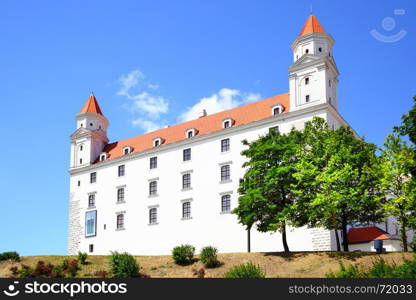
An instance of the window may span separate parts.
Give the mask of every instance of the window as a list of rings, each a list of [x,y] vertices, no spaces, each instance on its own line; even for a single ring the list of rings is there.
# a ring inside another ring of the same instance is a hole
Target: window
[[[118,231],[119,230],[124,229],[124,214],[118,214],[117,217],[116,227]]]
[[[90,123],[90,127],[93,127],[93,123]]]
[[[78,180],[78,187],[81,186],[81,182],[82,181]]]
[[[305,85],[308,85],[309,83],[309,77],[306,77],[305,80]]]
[[[91,174],[90,172],[90,183],[95,183],[97,178],[97,176],[96,172],[92,172]]]
[[[79,149],[81,150],[79,151],[83,151],[83,145],[80,145]]]
[[[320,46],[318,50],[320,52],[322,52],[322,48]]]
[[[310,100],[310,95],[306,95],[305,97],[305,101],[307,104]]]
[[[191,218],[191,203],[189,202],[186,202],[182,203],[182,217],[183,219],[187,219]]]
[[[103,154],[100,155],[100,161],[102,161],[106,160],[107,156],[104,152]]]
[[[87,211],[85,215],[85,236],[88,237],[95,236],[96,234],[96,227],[97,211],[95,210],[91,211]]]
[[[269,128],[269,132],[272,133],[277,133],[275,134],[279,133],[279,126],[276,126]]]
[[[188,174],[183,174],[182,179],[182,188],[185,189],[191,188],[191,174],[187,173]]]
[[[231,180],[230,179],[230,165],[223,165],[225,166],[221,166],[221,181]]]
[[[156,195],[157,193],[157,181],[151,181],[149,184],[149,195]]]
[[[118,176],[121,177],[125,175],[125,165],[122,165],[118,166]]]
[[[89,247],[89,252],[92,253],[93,253],[94,249],[94,245],[92,244],[90,244]]]
[[[82,166],[82,159],[80,159],[80,163]]]
[[[280,107],[277,107],[273,108],[273,115],[277,115],[280,114]]]
[[[162,143],[162,139],[158,137],[159,138],[155,138],[153,141],[153,146],[156,147],[160,146]]]
[[[281,104],[276,104],[272,106],[272,115],[278,115],[282,113],[284,108]]]
[[[186,136],[188,139],[194,137],[196,133],[196,130],[194,129],[188,129],[186,132]]]
[[[328,82],[329,86],[330,88],[331,86],[331,82],[330,78]]]
[[[231,196],[229,195],[223,195],[221,198],[221,211],[224,212],[230,212],[231,208]]]
[[[305,52],[307,55],[309,53],[309,49],[306,49]]]
[[[94,208],[95,206],[95,194],[92,194],[88,196],[88,208]]]
[[[228,138],[226,139],[221,140],[221,152],[226,152],[230,150],[230,141]]]
[[[117,191],[117,203],[123,203],[125,199],[125,189],[123,188],[118,188]]]
[[[131,153],[132,149],[130,146],[127,146],[123,148],[123,154],[126,155]]]
[[[150,160],[150,169],[154,169],[157,168],[157,157],[151,157]]]
[[[331,96],[330,98],[329,96],[329,102],[331,105],[332,100]]]
[[[191,160],[191,148],[187,148],[189,149],[184,149],[183,152],[183,161],[187,161]]]
[[[228,128],[232,127],[232,126],[234,122],[234,120],[230,118],[225,118],[227,119],[223,120],[223,128],[226,129],[224,128]]]
[[[157,224],[157,208],[152,208],[150,209],[149,210],[149,224]]]

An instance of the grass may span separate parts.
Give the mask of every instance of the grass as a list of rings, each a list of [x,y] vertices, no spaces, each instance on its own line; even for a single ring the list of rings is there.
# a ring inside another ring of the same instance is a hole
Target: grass
[[[356,253],[312,252],[299,252],[290,254],[278,253],[238,253],[218,254],[218,259],[222,264],[217,268],[209,269],[205,268],[206,277],[210,278],[223,277],[223,274],[235,266],[241,264],[251,262],[260,266],[265,273],[267,277],[294,278],[299,277],[319,277],[324,278],[326,274],[332,271],[335,272],[339,270],[339,260],[346,265],[358,263],[366,267],[370,266],[376,257],[381,257],[387,262],[395,262],[398,264],[402,262],[404,258],[411,259],[415,255],[411,253],[398,252],[383,254],[368,253],[364,252]],[[141,267],[140,272],[150,275],[152,278],[169,277],[175,278],[194,277],[192,269],[198,269],[203,268],[203,264],[199,260],[197,255],[194,263],[186,266],[179,266],[174,263],[171,256],[134,256]],[[63,260],[64,256],[30,256],[26,257],[22,257],[19,263],[7,261],[0,262],[0,277],[8,277],[10,274],[10,267],[25,264],[33,266],[40,260],[50,262],[55,265]],[[81,269],[78,273],[78,277],[92,277],[97,271],[104,270],[109,271],[108,256],[88,256],[87,265],[80,265]],[[74,256],[70,258],[78,258]]]

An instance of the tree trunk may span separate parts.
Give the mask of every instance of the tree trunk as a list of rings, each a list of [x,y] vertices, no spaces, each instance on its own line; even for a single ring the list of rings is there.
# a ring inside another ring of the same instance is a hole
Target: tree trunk
[[[250,253],[251,251],[251,234],[250,236],[251,227],[248,227],[247,230],[247,252]]]
[[[338,233],[338,229],[335,229],[335,235],[336,239],[337,251],[340,252],[341,250],[339,235]]]
[[[283,222],[282,231],[282,239],[284,250],[285,253],[289,253],[290,251],[287,243],[286,232],[286,226],[285,222]]]
[[[349,252],[348,243],[347,228],[347,224],[346,220],[342,220],[342,225],[343,241],[343,249],[345,252]]]
[[[401,240],[403,245],[403,250],[404,252],[408,252],[408,246],[406,230],[407,226],[406,219],[406,217],[402,216],[400,219],[401,228],[400,231]]]

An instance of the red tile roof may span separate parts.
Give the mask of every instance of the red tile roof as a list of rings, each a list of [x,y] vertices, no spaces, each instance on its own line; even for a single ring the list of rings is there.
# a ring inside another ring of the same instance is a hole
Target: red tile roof
[[[232,118],[234,121],[233,127],[272,117],[272,106],[276,104],[281,104],[284,109],[283,113],[287,113],[290,110],[289,93],[285,93],[245,105],[228,110],[189,121],[142,135],[109,144],[102,151],[107,153],[107,160],[117,158],[123,156],[122,149],[126,146],[132,146],[132,153],[141,152],[153,148],[153,139],[161,137],[164,145],[171,144],[186,139],[186,129],[196,128],[197,136],[200,136],[222,130],[222,121],[227,118]]]
[[[103,115],[98,103],[98,102],[93,94],[91,94],[89,98],[88,98],[81,111],[79,112],[82,113],[87,113],[85,112],[96,113],[102,115]]]
[[[314,15],[310,15],[303,27],[299,35],[300,36],[301,36],[312,33],[326,33],[322,26],[320,24],[318,20]]]
[[[372,227],[352,228],[348,231],[348,242],[351,243],[360,243],[372,241],[377,240],[384,240],[391,239],[391,237],[388,233],[381,229],[375,226],[370,226]]]

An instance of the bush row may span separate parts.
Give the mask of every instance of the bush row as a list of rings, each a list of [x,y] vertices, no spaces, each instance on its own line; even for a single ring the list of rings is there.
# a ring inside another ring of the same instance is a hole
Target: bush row
[[[416,278],[416,255],[413,259],[409,260],[405,259],[403,263],[399,265],[395,264],[394,262],[389,264],[384,259],[380,258],[374,260],[371,267],[367,269],[359,264],[353,264],[346,266],[340,261],[340,269],[336,272],[331,272],[325,275],[329,278]]]

